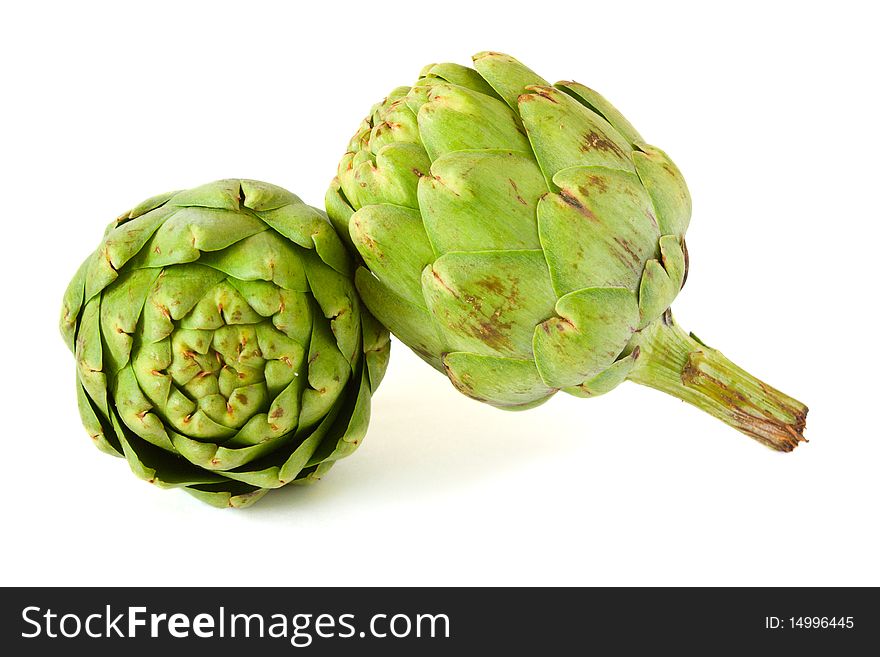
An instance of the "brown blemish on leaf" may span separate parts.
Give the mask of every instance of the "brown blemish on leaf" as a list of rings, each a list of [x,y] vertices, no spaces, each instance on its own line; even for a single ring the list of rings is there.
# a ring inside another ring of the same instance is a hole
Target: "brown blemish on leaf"
[[[472,382],[469,376],[465,374],[461,376],[457,376],[446,363],[446,359],[442,358],[442,364],[446,374],[450,381],[459,391],[468,396],[473,398],[482,400],[474,395]]]
[[[491,275],[477,281],[476,280],[476,285],[488,291],[503,297],[507,293],[507,289],[503,281],[496,276],[491,276]],[[513,284],[509,299],[513,301],[516,294],[516,282],[512,281]]]
[[[447,186],[444,180],[440,176],[432,175],[431,178],[433,182],[440,185],[448,192],[452,194],[457,197],[461,197],[461,194],[455,190]],[[467,174],[463,171],[463,175]]]
[[[603,193],[607,191],[607,182],[603,176],[592,174],[587,177],[588,189],[594,189],[599,192]]]
[[[428,361],[432,361],[436,358],[436,354],[432,352],[424,345],[415,345],[410,347],[414,351],[424,359]]]
[[[471,294],[466,294],[463,298],[466,303],[475,311],[480,311],[482,307],[482,300],[481,298]]]
[[[630,242],[629,241],[618,236],[614,236],[614,240],[629,256],[635,265],[641,266],[641,259],[638,253],[634,251]]]
[[[500,350],[510,346],[510,339],[506,332],[509,331],[512,325],[510,322],[499,322],[501,312],[498,308],[490,318],[479,320],[476,325],[469,326],[472,335],[488,346]]]
[[[528,202],[520,195],[518,188],[514,180],[509,178],[508,180],[514,191],[515,197],[520,204],[528,206]]]
[[[594,222],[598,222],[598,219],[594,213],[581,202],[578,198],[573,195],[567,189],[562,189],[558,195],[560,199],[579,213],[589,220]]]
[[[500,297],[501,306],[497,307],[489,314],[483,309],[488,299],[485,294],[455,294],[455,298],[468,305],[467,315],[453,322],[459,333],[469,334],[488,346],[499,351],[510,350],[512,346],[509,332],[514,324],[500,320],[506,309],[516,307],[519,297],[519,293],[516,279],[506,282],[496,276],[490,276],[474,281],[474,285],[484,290],[489,294]],[[447,312],[447,321],[453,321],[453,315]]]
[[[621,157],[625,155],[617,145],[606,137],[593,130],[583,136],[580,146],[580,150],[585,153],[592,151],[612,152]]]
[[[558,332],[564,332],[576,328],[571,321],[563,317],[555,317],[542,322],[539,326],[548,336],[554,329]]]
[[[555,324],[556,324],[557,331],[562,332],[576,329],[575,325],[568,318],[560,317]]]
[[[431,271],[432,275],[439,284],[444,288],[455,298],[459,298],[457,293],[446,283],[436,270],[432,267]]]
[[[361,223],[356,219],[352,222],[358,237],[361,245],[381,258],[383,258],[385,254],[378,250],[376,241],[369,236],[362,228]]]
[[[689,267],[689,255],[688,251],[684,237],[681,237],[681,245],[683,253],[684,259],[684,271],[682,283],[680,288],[683,288],[686,282],[688,277]]]
[[[551,88],[536,85],[528,87],[529,93],[521,94],[518,98],[518,102],[530,102],[535,100],[539,97],[558,105],[558,101],[553,97]]]

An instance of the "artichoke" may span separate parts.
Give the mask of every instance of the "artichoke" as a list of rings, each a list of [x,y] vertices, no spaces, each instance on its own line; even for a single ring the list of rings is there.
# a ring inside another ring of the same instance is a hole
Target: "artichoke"
[[[215,506],[244,507],[286,483],[308,483],[319,478],[337,460],[353,452],[364,437],[369,418],[371,394],[385,373],[389,350],[388,334],[360,305],[352,280],[353,260],[323,213],[302,203],[298,197],[279,187],[250,180],[226,180],[150,198],[109,224],[99,248],[79,267],[64,296],[60,331],[76,359],[78,404],[84,426],[100,450],[126,458],[135,475],[161,487],[178,487]]]
[[[627,380],[654,387],[693,404],[774,449],[790,452],[803,438],[807,407],[754,378],[674,323],[669,308],[687,278],[688,260],[684,237],[691,215],[691,199],[681,172],[663,151],[646,143],[624,116],[600,94],[574,81],[552,85],[509,55],[485,51],[473,57],[474,69],[454,64],[427,65],[413,87],[399,87],[373,108],[352,139],[325,200],[330,219],[364,258],[355,280],[365,304],[383,324],[466,395],[501,408],[522,410],[542,403],[559,390],[581,397],[597,397]]]

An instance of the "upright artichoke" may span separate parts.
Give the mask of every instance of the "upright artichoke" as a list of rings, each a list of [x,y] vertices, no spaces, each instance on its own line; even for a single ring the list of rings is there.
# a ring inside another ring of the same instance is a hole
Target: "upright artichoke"
[[[504,54],[484,51],[473,58],[475,70],[454,64],[427,65],[413,87],[399,87],[373,108],[352,139],[325,200],[330,218],[340,231],[348,234],[367,267],[358,269],[355,280],[366,305],[382,323],[465,394],[502,408],[527,408],[540,404],[560,389],[583,398],[603,394],[627,379],[662,390],[690,402],[776,450],[791,451],[802,439],[807,407],[759,381],[675,325],[668,309],[688,275],[684,236],[691,214],[691,198],[680,171],[663,151],[647,144],[629,122],[600,94],[576,82],[550,84],[518,61]]]
[[[198,188],[152,197],[110,223],[98,248],[80,267],[65,293],[60,330],[76,358],[79,410],[86,429],[99,449],[126,458],[135,475],[163,487],[179,487],[212,505],[242,507],[251,504],[275,487],[316,480],[337,460],[353,452],[366,433],[372,393],[385,372],[389,344],[387,332],[360,306],[351,278],[353,267],[347,251],[323,213],[302,203],[298,197],[278,187],[250,180],[222,180]]]

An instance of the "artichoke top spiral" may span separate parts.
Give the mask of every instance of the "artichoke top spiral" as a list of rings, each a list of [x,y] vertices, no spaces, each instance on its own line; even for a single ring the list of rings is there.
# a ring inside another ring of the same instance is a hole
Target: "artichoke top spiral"
[[[691,198],[680,171],[663,151],[646,143],[625,117],[600,94],[574,81],[551,84],[511,56],[487,51],[473,56],[474,69],[450,63],[425,66],[415,86],[398,88],[374,106],[350,142],[325,200],[330,219],[364,259],[355,279],[364,302],[382,323],[465,394],[502,408],[530,408],[561,390],[584,398],[604,394],[628,378],[688,398],[674,380],[699,353],[711,351],[678,328],[667,310],[686,280],[688,261],[684,238],[691,214]],[[722,389],[705,390],[688,400],[776,449],[789,450],[799,441],[806,409],[786,396],[766,403],[756,383],[744,399],[736,402],[708,399],[726,394]],[[677,371],[670,378],[658,372],[665,367]],[[674,350],[675,362],[661,363]]]
[[[102,451],[125,457],[135,475],[163,487],[179,487],[214,506],[249,506],[272,488],[316,480],[338,459],[351,453],[363,438],[369,418],[370,396],[385,372],[389,346],[387,332],[361,307],[351,279],[353,268],[349,254],[322,212],[303,204],[298,197],[276,186],[250,180],[223,180],[186,191],[173,192],[149,199],[109,224],[100,247],[80,266],[64,297],[60,329],[76,360],[78,404],[85,428]]]

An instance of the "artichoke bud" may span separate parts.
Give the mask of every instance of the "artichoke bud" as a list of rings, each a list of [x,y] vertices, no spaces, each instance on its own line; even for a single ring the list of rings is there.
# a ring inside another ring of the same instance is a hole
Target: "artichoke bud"
[[[371,395],[386,370],[389,336],[360,304],[354,285],[352,260],[323,212],[310,207],[282,188],[250,180],[223,180],[196,188],[151,198],[110,224],[98,249],[81,266],[65,293],[60,330],[75,356],[80,414],[89,433],[102,451],[125,457],[137,476],[163,487],[180,487],[215,506],[248,506],[275,487],[315,480],[338,459],[354,451],[366,433]]]
[[[528,408],[541,403],[560,390],[585,397],[606,393],[628,379],[663,389],[700,406],[747,433],[754,428],[738,426],[737,413],[796,427],[807,410],[782,399],[769,404],[757,398],[721,411],[713,401],[660,384],[651,367],[662,360],[655,326],[675,333],[680,349],[701,348],[664,317],[688,275],[684,238],[691,214],[691,199],[682,174],[665,152],[646,143],[629,121],[602,95],[579,83],[567,81],[551,84],[511,56],[493,52],[475,54],[473,69],[449,63],[427,65],[412,88],[398,88],[373,108],[349,146],[327,196],[327,209],[333,224],[347,231],[364,264],[355,279],[366,305],[382,323],[467,395],[502,408]],[[798,440],[782,429],[769,429],[771,446],[785,450]]]

